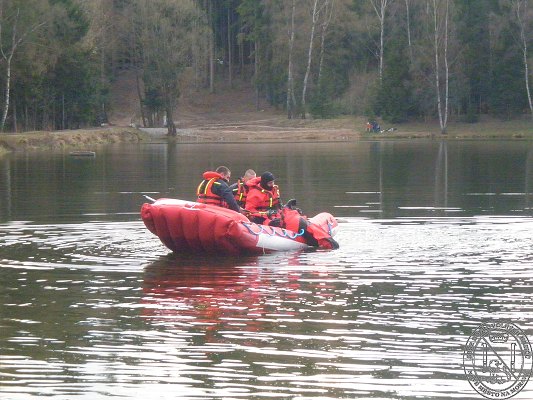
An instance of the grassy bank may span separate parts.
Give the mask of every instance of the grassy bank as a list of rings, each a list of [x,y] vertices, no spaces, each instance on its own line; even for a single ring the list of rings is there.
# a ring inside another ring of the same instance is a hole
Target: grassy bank
[[[438,122],[434,121],[430,123],[407,123],[394,125],[388,124],[382,125],[382,129],[395,128],[397,129],[391,132],[377,133],[363,133],[362,137],[403,138],[438,138],[440,137],[450,139],[525,139],[529,140],[533,139],[533,120],[526,118],[509,121],[504,121],[489,119],[483,120],[475,124],[470,123],[452,122],[448,124],[447,132],[446,136],[441,134]]]
[[[137,129],[124,127],[108,127],[104,128],[71,130],[51,132],[27,132],[19,134],[0,134],[0,154],[15,151],[48,150],[58,150],[62,149],[79,150],[89,150],[98,145],[113,143],[133,143],[147,140],[148,136]]]
[[[230,121],[208,121],[180,130],[175,140],[179,142],[259,142],[354,141],[362,139],[405,139],[426,138],[451,140],[456,139],[512,139],[533,140],[533,122],[529,119],[519,119],[511,121],[485,120],[474,124],[454,122],[449,123],[446,135],[441,135],[438,122],[434,121],[426,123],[420,122],[396,124],[388,124],[380,121],[383,133],[366,133],[366,119],[362,117],[353,117],[347,116],[330,119],[287,119],[286,116],[277,115],[262,119],[252,120],[239,119]],[[390,127],[395,130],[387,131]]]
[[[344,117],[324,120],[302,119],[288,119],[281,115],[268,118],[252,121],[240,119],[236,121],[208,121],[189,127],[185,126],[174,140],[181,142],[259,142],[353,141],[363,139],[403,139],[418,138],[473,139],[510,139],[533,140],[533,122],[529,119],[519,119],[511,121],[486,120],[473,124],[450,122],[446,135],[441,135],[438,123],[434,121],[427,123],[408,123],[392,125],[380,122],[382,129],[394,128],[394,130],[381,133],[365,133],[366,119],[359,117]],[[166,140],[164,129],[156,136],[128,127],[107,127],[105,128],[50,132],[28,132],[21,134],[0,134],[0,154],[12,151],[51,150],[94,150],[94,146],[112,143],[134,143],[155,138]]]

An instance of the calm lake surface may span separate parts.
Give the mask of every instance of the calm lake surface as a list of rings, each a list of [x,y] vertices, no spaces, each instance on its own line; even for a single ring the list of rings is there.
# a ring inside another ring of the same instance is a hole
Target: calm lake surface
[[[251,399],[268,398],[481,399],[464,378],[463,349],[471,333],[483,321],[514,321],[533,341],[533,217],[533,143],[524,141],[432,141],[428,140],[345,143],[237,144],[151,144],[112,146],[98,149],[96,158],[74,158],[62,153],[17,155],[0,158],[0,399],[72,399]],[[172,255],[144,226],[138,215],[144,195],[193,199],[202,171],[228,164],[236,178],[248,168],[275,173],[284,201],[294,197],[308,216],[327,210],[340,218],[339,250],[283,253],[239,258]],[[533,399],[533,383],[529,383],[514,399]]]

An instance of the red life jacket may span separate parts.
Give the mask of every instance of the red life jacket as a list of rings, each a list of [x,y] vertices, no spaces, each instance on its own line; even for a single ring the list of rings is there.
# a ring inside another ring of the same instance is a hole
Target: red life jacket
[[[273,209],[280,209],[280,195],[278,186],[274,185],[271,190],[267,190],[260,186],[261,177],[257,177],[252,179],[247,183],[250,189],[247,197],[247,201],[249,199],[252,190],[257,190],[262,194],[259,196],[254,196],[254,202],[252,206],[254,209],[254,211],[264,212]],[[257,201],[256,203],[256,197],[258,197]]]
[[[235,189],[233,189],[234,198],[241,207],[244,207],[246,202],[247,195],[249,191],[250,187],[240,179],[237,181],[237,185]]]
[[[197,189],[197,202],[205,204],[210,204],[228,208],[227,207],[227,204],[222,197],[212,192],[213,185],[219,185],[218,180],[223,180],[224,178],[219,173],[211,171],[206,171],[203,175],[204,180],[200,183]]]
[[[307,245],[330,249],[335,249],[340,248],[338,244],[332,237],[330,233],[326,231],[320,226],[309,222],[306,217],[302,215],[296,210],[285,208],[280,212],[281,218],[281,227],[301,235]]]

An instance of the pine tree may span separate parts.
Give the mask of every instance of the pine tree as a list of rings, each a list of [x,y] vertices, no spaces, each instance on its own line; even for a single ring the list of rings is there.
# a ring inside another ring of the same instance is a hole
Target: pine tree
[[[499,40],[494,49],[494,58],[496,61],[492,73],[492,86],[489,99],[490,110],[491,114],[505,119],[509,119],[521,113],[527,106],[527,98],[523,86],[523,67],[522,58],[520,50],[516,44],[515,38],[517,29],[516,24],[512,24],[501,31]]]
[[[467,116],[468,122],[475,122],[479,119],[479,115],[487,102],[490,94],[490,67],[491,63],[490,56],[490,36],[489,32],[490,20],[490,14],[497,2],[493,0],[455,0],[458,34],[458,39],[460,43],[462,57],[461,61],[462,71],[465,79],[462,92],[458,94],[462,110]]]
[[[377,97],[374,104],[374,111],[377,115],[381,115],[385,121],[393,123],[403,122],[413,115],[414,111],[411,81],[409,70],[409,57],[407,44],[403,37],[398,36],[394,42],[390,41],[385,57],[385,66],[382,81],[377,92]]]

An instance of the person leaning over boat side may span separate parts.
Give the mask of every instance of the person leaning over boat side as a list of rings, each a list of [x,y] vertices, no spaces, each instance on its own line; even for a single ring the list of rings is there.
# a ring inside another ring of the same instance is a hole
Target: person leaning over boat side
[[[214,171],[207,171],[203,173],[203,180],[199,185],[197,189],[197,202],[205,204],[210,204],[231,209],[237,212],[241,212],[241,209],[237,203],[229,186],[229,180],[232,172],[226,166],[220,166]]]
[[[251,220],[256,223],[273,225],[277,222],[279,222],[279,211],[281,207],[280,192],[278,186],[274,184],[275,178],[271,172],[267,171],[260,176],[252,179],[247,183],[250,188],[246,200],[245,209],[251,213]]]
[[[256,172],[252,169],[248,169],[245,173],[242,178],[238,179],[238,181],[230,186],[235,199],[240,207],[245,207],[246,202],[246,198],[249,190],[249,186],[247,184],[251,179],[256,178]]]

